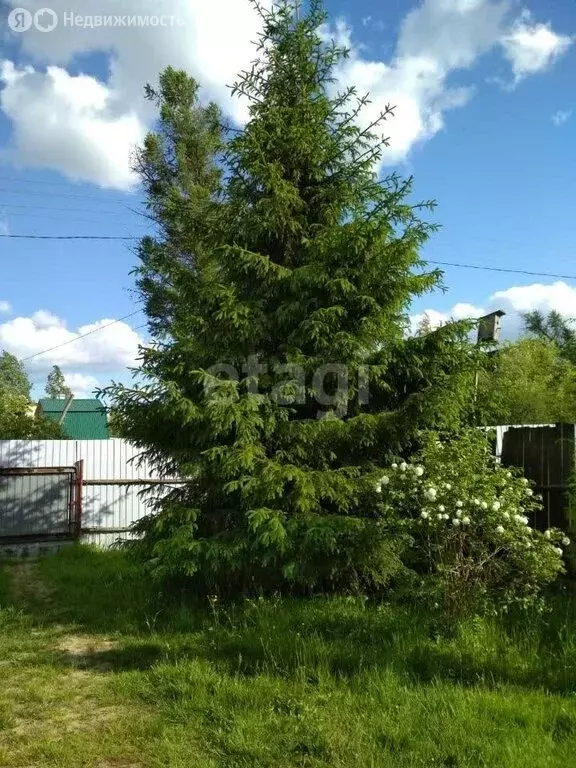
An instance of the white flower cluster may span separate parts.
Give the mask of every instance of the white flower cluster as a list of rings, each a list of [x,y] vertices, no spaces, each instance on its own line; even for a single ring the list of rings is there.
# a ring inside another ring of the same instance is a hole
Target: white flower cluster
[[[520,551],[532,549],[535,544],[549,542],[549,546],[559,557],[564,555],[563,547],[569,546],[570,541],[561,531],[546,531],[543,536],[531,527],[523,505],[531,507],[533,492],[526,477],[514,481],[512,472],[499,469],[493,470],[499,474],[490,482],[477,484],[476,495],[469,499],[463,491],[456,472],[450,472],[454,482],[435,482],[431,479],[423,479],[430,474],[419,464],[413,465],[404,461],[391,463],[391,472],[380,477],[376,484],[376,490],[380,495],[387,487],[387,499],[393,508],[406,510],[410,517],[405,523],[416,522],[440,534],[456,529],[469,530],[477,535],[491,537],[496,545],[509,548],[520,547]],[[410,510],[418,510],[416,520]]]
[[[382,493],[382,490],[384,486],[388,485],[390,481],[389,477],[385,475],[385,476],[381,477],[380,479],[376,485],[376,489],[377,493]]]
[[[397,463],[395,462],[391,464],[391,469],[394,471],[399,470],[402,474],[411,471],[416,478],[421,478],[424,474],[424,468],[419,465],[413,466],[409,465],[405,462]],[[387,475],[383,475],[376,484],[376,493],[382,493],[383,488],[390,484],[390,477]]]
[[[545,539],[555,544],[554,549],[559,556],[563,556],[564,552],[563,548],[570,546],[571,542],[570,538],[557,529],[548,529],[543,534]]]

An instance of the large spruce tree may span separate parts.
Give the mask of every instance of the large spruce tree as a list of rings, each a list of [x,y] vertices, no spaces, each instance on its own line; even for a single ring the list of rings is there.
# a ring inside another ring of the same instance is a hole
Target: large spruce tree
[[[385,582],[398,567],[401,538],[389,513],[379,507],[375,484],[390,457],[411,451],[424,428],[456,429],[470,404],[472,357],[464,325],[453,324],[431,334],[407,336],[407,314],[411,300],[438,285],[440,273],[426,270],[418,252],[433,229],[411,202],[411,182],[392,174],[380,180],[375,173],[386,142],[381,136],[392,109],[369,127],[359,127],[367,98],[351,89],[337,93],[333,75],[345,52],[324,41],[321,1],[313,0],[304,18],[296,18],[292,2],[281,2],[272,13],[261,9],[263,28],[257,63],[240,77],[233,91],[250,104],[250,119],[243,129],[227,128],[215,105],[202,106],[198,85],[183,73],[169,69],[161,75],[159,90],[147,89],[161,111],[158,131],[149,135],[137,159],[151,218],[158,224],[158,235],[141,241],[137,282],[156,344],[142,351],[139,386],[110,388],[121,433],[136,442],[164,473],[182,476],[187,482],[158,503],[157,514],[139,527],[145,535],[141,547],[158,572],[192,574],[208,588],[279,586],[288,582],[308,588],[341,588]]]

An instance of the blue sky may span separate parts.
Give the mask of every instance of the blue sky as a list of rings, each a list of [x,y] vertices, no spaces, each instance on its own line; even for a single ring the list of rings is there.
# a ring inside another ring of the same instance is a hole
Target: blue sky
[[[415,176],[415,197],[438,200],[435,219],[443,226],[423,251],[426,259],[576,276],[572,245],[576,231],[573,209],[576,198],[576,44],[576,8],[571,0],[535,1],[528,5],[488,0],[427,0],[423,3],[326,0],[332,34],[352,48],[351,58],[338,73],[340,81],[373,92],[374,110],[391,100],[398,108],[389,130],[391,145],[381,173],[395,169]],[[250,61],[257,22],[245,0],[76,0],[51,0],[60,24],[51,32],[12,33],[7,26],[8,13],[15,5],[35,12],[49,0],[10,0],[2,5],[0,43],[0,229],[4,234],[137,237],[149,228],[140,213],[142,199],[132,181],[128,159],[130,148],[152,124],[153,114],[141,98],[143,84],[169,63],[189,69],[235,121],[245,119],[245,105],[229,100],[227,87],[236,71]],[[129,274],[135,262],[132,241],[44,240],[0,238],[0,345],[24,358],[138,310]],[[518,312],[537,307],[576,315],[576,280],[446,267],[446,290],[416,302],[414,316],[426,311],[434,322],[500,307],[508,311],[504,332],[512,336],[518,329]],[[123,373],[135,355],[145,317],[138,314],[28,362],[34,380],[41,383],[50,364],[60,363],[78,395]],[[63,17],[71,11],[84,17],[102,14],[167,14],[163,27],[99,28],[63,25]]]

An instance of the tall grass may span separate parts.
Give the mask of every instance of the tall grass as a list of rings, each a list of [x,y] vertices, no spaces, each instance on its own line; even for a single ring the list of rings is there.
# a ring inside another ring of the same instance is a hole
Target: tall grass
[[[6,582],[9,566],[0,580],[0,601],[6,611],[17,612],[41,638],[68,635],[93,637],[93,649],[74,657],[44,648],[35,661],[57,671],[79,665],[103,687],[98,696],[114,695],[133,714],[106,749],[137,758],[135,765],[207,766],[359,766],[492,766],[518,768],[573,765],[576,746],[576,605],[572,595],[557,595],[550,613],[511,618],[506,622],[482,619],[468,620],[446,634],[440,617],[407,604],[372,604],[362,599],[273,599],[224,604],[215,599],[193,602],[178,589],[155,586],[122,553],[73,548],[38,562],[35,572],[44,589],[42,600],[29,593],[17,606]],[[60,752],[58,765],[84,765],[76,753]],[[146,729],[138,717],[146,712]],[[91,756],[99,747],[91,742]]]

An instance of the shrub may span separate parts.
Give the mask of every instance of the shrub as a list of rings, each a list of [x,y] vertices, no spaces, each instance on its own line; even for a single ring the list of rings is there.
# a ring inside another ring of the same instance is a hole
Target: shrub
[[[409,464],[400,460],[391,464],[386,474],[375,479],[378,509],[384,521],[396,515],[398,526],[412,536],[410,564],[419,575],[419,595],[442,606],[448,614],[489,610],[505,613],[512,605],[540,604],[541,591],[563,571],[563,547],[570,544],[564,533],[556,529],[540,532],[532,527],[542,501],[535,496],[528,480],[499,465],[490,454],[488,438],[482,433],[472,429],[460,437],[443,443],[433,433],[424,438],[424,447]]]
[[[128,544],[137,560],[143,561],[148,571],[157,579],[180,582],[199,594],[217,594],[228,596],[290,592],[294,594],[371,594],[387,592],[393,583],[404,583],[408,574],[402,560],[403,553],[410,542],[408,534],[401,535],[396,524],[380,528],[373,507],[366,502],[364,518],[357,515],[296,516],[286,521],[280,541],[273,539],[274,531],[262,509],[262,521],[251,540],[247,537],[234,541],[222,536],[215,551],[215,546],[206,547],[203,540],[196,537],[195,510],[174,504],[163,506],[157,514],[141,519],[133,528],[137,538]],[[374,495],[371,485],[365,496]]]

